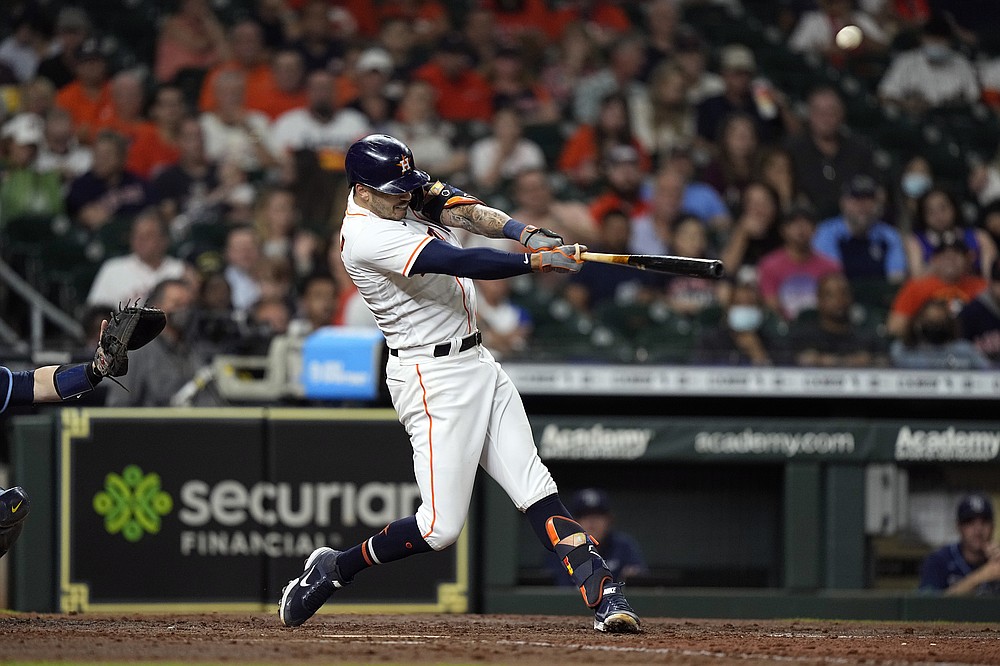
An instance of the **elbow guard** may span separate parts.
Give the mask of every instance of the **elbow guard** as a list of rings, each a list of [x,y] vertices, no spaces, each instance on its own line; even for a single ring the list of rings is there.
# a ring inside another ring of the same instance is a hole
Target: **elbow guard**
[[[53,376],[54,383],[56,391],[60,398],[64,400],[77,397],[92,390],[102,378],[92,371],[91,363],[79,363],[68,365],[62,365],[57,368]]]
[[[437,181],[413,192],[413,198],[410,203],[410,207],[422,217],[427,220],[439,224],[442,211],[459,205],[483,204],[482,201],[453,186],[439,181]]]

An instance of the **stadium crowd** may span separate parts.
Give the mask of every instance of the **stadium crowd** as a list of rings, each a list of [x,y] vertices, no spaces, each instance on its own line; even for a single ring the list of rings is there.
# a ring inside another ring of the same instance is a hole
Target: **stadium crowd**
[[[1000,364],[1000,119],[1000,19],[970,0],[834,0],[770,2],[727,0],[402,0],[179,0],[175,2],[16,0],[0,9],[0,158],[0,254],[48,297],[92,328],[111,305],[145,297],[172,313],[167,354],[189,363],[194,349],[260,354],[274,334],[303,335],[322,325],[374,325],[339,263],[338,228],[346,202],[343,156],[351,142],[371,132],[391,133],[412,147],[418,167],[468,190],[526,223],[548,227],[593,250],[722,258],[729,276],[719,283],[591,264],[575,277],[545,275],[482,286],[479,319],[486,343],[505,357],[687,363],[861,367],[984,368]],[[29,316],[15,301],[4,296],[5,322],[23,334]],[[847,24],[860,27],[859,41],[834,38]]]

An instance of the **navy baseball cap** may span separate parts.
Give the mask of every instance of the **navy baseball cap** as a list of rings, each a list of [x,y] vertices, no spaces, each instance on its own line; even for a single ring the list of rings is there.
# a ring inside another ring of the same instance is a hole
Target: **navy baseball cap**
[[[843,190],[844,194],[853,198],[871,198],[876,196],[878,186],[874,178],[866,174],[856,174],[844,183]]]
[[[993,508],[990,499],[985,495],[976,493],[968,495],[962,499],[958,506],[957,517],[959,523],[966,523],[978,517],[981,517],[989,521],[993,521]]]
[[[595,514],[608,514],[611,512],[610,501],[606,492],[597,488],[587,488],[579,491],[574,494],[571,499],[569,508],[574,517],[578,517]]]

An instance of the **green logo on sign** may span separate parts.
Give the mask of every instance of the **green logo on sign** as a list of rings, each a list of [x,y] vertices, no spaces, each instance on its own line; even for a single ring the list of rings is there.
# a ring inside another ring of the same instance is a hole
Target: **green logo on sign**
[[[106,531],[111,535],[120,533],[129,542],[137,542],[146,534],[155,534],[159,532],[161,524],[161,517],[169,513],[173,507],[173,501],[169,494],[161,490],[161,481],[159,475],[155,473],[144,475],[140,467],[132,464],[124,468],[121,475],[110,473],[106,476],[104,490],[94,495],[93,506],[98,515],[103,516]]]

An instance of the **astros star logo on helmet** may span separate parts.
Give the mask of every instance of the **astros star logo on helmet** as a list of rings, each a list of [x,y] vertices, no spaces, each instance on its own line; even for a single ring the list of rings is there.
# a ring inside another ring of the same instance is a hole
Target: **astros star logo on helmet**
[[[412,170],[409,157],[404,155],[400,160],[397,164],[401,169],[401,173],[405,174],[411,170]]]

